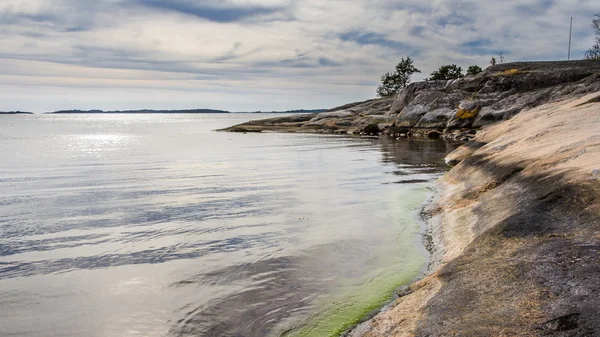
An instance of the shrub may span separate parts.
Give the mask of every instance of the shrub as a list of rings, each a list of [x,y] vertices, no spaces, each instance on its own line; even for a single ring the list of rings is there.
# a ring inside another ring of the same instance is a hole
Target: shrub
[[[595,37],[596,41],[592,48],[588,49],[585,53],[584,59],[600,59],[600,14],[596,14],[594,19],[592,21],[592,26],[595,33]]]
[[[450,65],[446,65],[441,67],[437,70],[431,73],[430,80],[449,80],[456,79],[464,77],[462,67],[461,67],[454,64]]]
[[[584,58],[587,59],[597,60],[600,59],[600,43],[597,42],[594,46],[586,51],[585,54]]]
[[[474,76],[482,72],[483,70],[482,68],[477,65],[472,65],[474,66],[469,66],[469,68],[467,70],[467,75],[470,76]]]

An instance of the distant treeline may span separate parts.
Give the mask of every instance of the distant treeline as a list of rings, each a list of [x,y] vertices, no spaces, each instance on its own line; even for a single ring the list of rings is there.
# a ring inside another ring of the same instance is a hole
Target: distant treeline
[[[52,112],[48,112],[55,114],[69,114],[102,113],[112,113],[135,114],[169,113],[173,113],[175,114],[179,113],[183,114],[187,113],[191,114],[202,113],[233,113],[229,111],[209,109],[164,110],[158,110],[144,109],[142,110],[116,110],[112,111],[96,110],[63,110]],[[310,110],[300,109],[298,110],[274,111],[265,111],[243,112],[234,112],[237,113],[318,113],[328,111],[325,109],[316,109]]]
[[[298,109],[300,110],[296,110],[276,111],[255,111],[252,113],[321,113],[327,111],[327,109],[314,109],[310,110],[302,109]]]
[[[111,114],[109,113],[132,114],[167,114],[171,113],[176,114],[188,114],[211,113],[233,113],[229,111],[210,109],[195,109],[173,110],[154,110],[150,109],[134,110],[113,110],[107,111],[95,109],[93,110],[62,110],[51,112],[47,112],[47,114],[99,114],[104,113]],[[234,112],[237,113],[319,113],[327,111],[327,109],[314,109],[310,110],[302,109],[297,110],[275,111],[264,111],[242,112]],[[33,114],[32,112],[14,111],[0,111],[0,114]]]
[[[62,110],[49,113],[59,114],[80,113],[114,113],[137,114],[166,113],[220,113],[229,113],[229,111],[218,110],[210,109],[196,109],[174,110],[161,110],[144,109],[140,110],[114,110],[110,111],[98,110]]]

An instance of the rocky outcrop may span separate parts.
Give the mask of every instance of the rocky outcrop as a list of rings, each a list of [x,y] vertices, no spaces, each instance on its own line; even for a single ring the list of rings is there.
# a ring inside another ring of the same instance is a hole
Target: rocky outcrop
[[[413,285],[388,309],[346,335],[354,337],[436,336],[597,336],[600,332],[600,192],[600,92],[577,99],[543,105],[533,109],[526,109],[513,119],[484,128],[473,140],[449,155],[446,160],[457,165],[439,181],[437,198],[426,209],[430,235],[434,243],[431,274]]]
[[[387,115],[392,105],[393,98],[382,98],[361,102],[351,103],[317,114],[298,114],[282,117],[256,121],[245,123],[224,129],[223,131],[238,132],[259,132],[263,131],[284,132],[321,133],[348,133],[379,134],[382,129],[388,127],[390,119]],[[373,125],[377,126],[377,132]]]
[[[600,89],[600,61],[590,61],[513,63],[499,65],[488,68],[482,74],[457,80],[413,83],[400,93],[387,115],[394,120],[388,134],[409,133],[413,135],[428,135],[433,129],[451,138],[464,137],[466,132],[495,122],[509,119],[524,109],[532,108],[543,104],[580,96]]]
[[[301,117],[286,117],[246,123],[225,129],[225,131],[250,132],[264,131],[373,134],[377,124],[378,133],[397,137],[420,137],[468,140],[473,138],[474,131],[486,125],[511,118],[523,110],[528,109],[544,104],[581,96],[600,89],[600,61],[586,60],[588,61],[511,63],[489,67],[481,74],[451,81],[432,81],[411,83],[394,98],[384,98],[349,104],[318,114],[312,114]]]

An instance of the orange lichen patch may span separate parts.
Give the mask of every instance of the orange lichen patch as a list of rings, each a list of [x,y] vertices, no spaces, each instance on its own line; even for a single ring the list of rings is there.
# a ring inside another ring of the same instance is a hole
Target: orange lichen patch
[[[524,71],[514,68],[506,70],[505,71],[492,74],[492,76],[511,76],[523,73],[526,73],[526,71]]]
[[[475,118],[478,114],[480,112],[480,108],[478,107],[476,108],[471,110],[467,109],[459,109],[456,114],[455,116],[459,119],[468,119]]]

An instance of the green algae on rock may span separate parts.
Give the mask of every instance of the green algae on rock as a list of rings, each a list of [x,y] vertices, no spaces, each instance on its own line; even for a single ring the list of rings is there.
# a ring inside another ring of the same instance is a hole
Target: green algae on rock
[[[420,242],[420,228],[419,211],[421,206],[429,197],[431,183],[427,183],[409,191],[399,192],[390,199],[391,204],[401,200],[401,204],[392,206],[396,214],[394,218],[396,223],[394,227],[402,230],[393,234],[397,243],[395,247],[386,247],[386,251],[379,255],[385,256],[378,263],[381,267],[362,277],[358,282],[351,280],[342,281],[338,286],[339,291],[331,295],[321,298],[315,305],[315,313],[309,318],[294,328],[281,335],[285,337],[308,337],[312,336],[327,337],[333,337],[338,336],[353,326],[377,312],[380,308],[394,299],[394,290],[415,280],[423,269],[426,259],[423,253],[413,248],[415,241]],[[382,250],[384,247],[372,247],[376,250]]]

